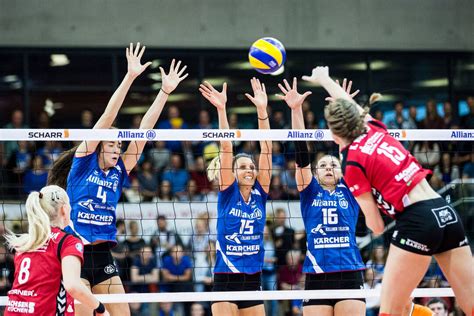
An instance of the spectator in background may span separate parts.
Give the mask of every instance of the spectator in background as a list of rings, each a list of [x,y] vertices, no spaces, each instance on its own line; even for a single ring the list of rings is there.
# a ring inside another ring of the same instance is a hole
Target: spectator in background
[[[158,178],[157,174],[153,171],[153,167],[151,162],[145,159],[142,163],[137,173],[137,177],[139,184],[140,193],[142,196],[144,202],[151,201],[156,196],[158,189]]]
[[[437,111],[436,102],[435,100],[431,99],[427,101],[426,108],[426,115],[425,119],[421,122],[421,128],[426,129],[441,129],[445,128],[443,120],[439,115]]]
[[[44,145],[44,147],[40,148],[35,152],[42,157],[44,166],[46,169],[50,169],[55,161],[58,159],[61,154],[62,154],[63,150],[61,142],[53,141],[46,141]]]
[[[141,119],[142,121],[143,116],[139,114],[137,114],[132,117],[132,121],[130,127],[130,129],[140,129]]]
[[[365,270],[365,276],[364,289],[374,289],[380,291],[381,289],[381,282],[375,279],[375,274],[376,276],[374,269],[370,268],[369,268]],[[378,296],[374,297],[367,297],[366,300],[366,316],[375,316],[379,315],[380,302],[380,298],[381,297]]]
[[[467,97],[466,101],[468,105],[469,113],[465,115],[460,118],[461,123],[461,127],[467,129],[474,129],[474,96],[471,96]]]
[[[408,121],[409,129],[417,129],[419,125],[419,123],[417,119],[417,110],[416,106],[412,105],[409,108],[409,114]]]
[[[159,123],[158,126],[159,129],[187,129],[188,126],[181,117],[178,107],[172,105],[168,106],[168,119]],[[182,141],[166,141],[166,147],[173,153],[182,153],[183,149],[182,148]]]
[[[204,159],[202,156],[200,156],[196,158],[196,159],[192,169],[190,173],[191,180],[194,180],[196,186],[197,192],[201,194],[205,194],[212,190],[211,183],[207,177]]]
[[[157,219],[157,230],[153,234],[151,240],[151,245],[155,253],[158,260],[168,254],[172,247],[178,244],[182,245],[181,239],[177,233],[168,229],[167,226],[167,220],[164,215],[160,215]]]
[[[196,183],[195,180],[191,179],[188,182],[187,194],[180,195],[178,196],[179,200],[179,201],[186,202],[200,202],[204,201],[204,196],[198,192],[197,193],[198,188]]]
[[[272,174],[273,176],[280,175],[285,166],[285,157],[283,153],[282,152],[282,146],[280,142],[274,141],[272,143]]]
[[[262,270],[262,290],[277,290],[277,279],[276,262],[277,260],[275,250],[275,245],[272,236],[271,230],[267,221],[264,230],[264,262]],[[278,304],[276,300],[269,301],[264,301],[266,310],[268,315],[273,315],[276,313]]]
[[[370,255],[370,259],[367,261],[366,266],[367,269],[373,269],[374,271],[374,281],[378,283],[379,282],[381,281],[384,273],[385,266],[387,254],[387,252],[384,246],[382,245],[376,245],[378,246],[374,246]]]
[[[160,302],[159,305],[159,316],[173,316],[175,315],[173,309],[173,303],[169,302]]]
[[[157,287],[159,280],[159,271],[157,267],[156,259],[150,246],[144,244],[140,250],[140,254],[135,257],[131,266],[131,283],[130,290],[133,292],[142,293],[157,292],[158,288]],[[142,311],[147,307],[143,307],[142,310]],[[147,306],[147,304],[143,306]]]
[[[33,191],[39,191],[45,186],[47,182],[48,172],[43,165],[43,161],[41,157],[37,155],[33,158],[32,163],[31,170],[27,170],[24,176],[23,185],[24,183],[24,192],[29,193]]]
[[[28,128],[28,126],[24,123],[24,119],[23,112],[20,110],[14,110],[11,115],[11,121],[3,127],[9,129],[21,129]],[[4,142],[3,155],[5,157],[10,157],[14,151],[18,150],[18,142],[14,141],[6,141],[8,142]]]
[[[129,230],[127,233],[125,242],[126,248],[127,246],[129,262],[132,263],[136,256],[140,254],[140,250],[144,247],[146,243],[139,233],[139,226],[137,221],[134,220],[129,222]]]
[[[171,191],[173,195],[186,195],[187,184],[190,176],[188,171],[182,167],[182,163],[181,156],[174,153],[171,158],[171,163],[169,168],[164,171],[162,179],[171,182]]]
[[[306,129],[318,129],[318,125],[316,121],[314,113],[311,111],[307,111],[304,113],[304,117],[305,125]]]
[[[434,314],[434,316],[448,316],[448,307],[446,303],[443,299],[439,298],[434,298],[430,300],[426,305]]]
[[[286,226],[287,215],[285,210],[281,208],[277,208],[275,212],[274,219],[274,225],[272,233],[275,246],[275,251],[277,259],[277,268],[281,267],[286,265],[286,255],[289,250],[293,249],[295,239],[294,235],[296,234],[292,228]]]
[[[423,141],[416,143],[413,149],[413,154],[418,161],[423,167],[423,168],[432,170],[439,164],[441,156],[441,150],[439,144],[436,142]]]
[[[167,180],[163,180],[160,184],[159,193],[158,191],[158,196],[156,197],[151,201],[155,202],[171,202],[175,199],[171,191],[171,183]]]
[[[212,241],[210,237],[210,234],[207,214],[200,214],[195,222],[195,227],[193,232],[193,236],[190,240],[188,247],[193,257],[194,269],[195,291],[198,292],[202,292],[205,290],[207,278],[211,275],[209,273],[211,268],[210,255],[209,253]]]
[[[3,239],[1,244],[0,242],[0,296],[7,296],[8,292],[11,288],[13,284],[14,278],[14,263],[13,256],[8,250],[5,246],[5,242]],[[3,237],[3,233],[1,236]]]
[[[269,193],[268,198],[271,200],[286,200],[288,199],[288,195],[281,182],[281,177],[277,175],[273,176],[272,176]]]
[[[286,129],[288,128],[288,124],[285,121],[284,113],[281,111],[274,111],[272,114],[270,122],[270,128],[273,129]]]
[[[148,155],[148,159],[152,164],[154,168],[154,172],[160,172],[165,169],[165,168],[169,163],[170,162],[171,154],[170,150],[166,147],[166,143],[163,141],[157,141],[155,142],[154,143],[154,147],[149,150]]]
[[[462,179],[474,179],[474,156],[472,153],[471,156],[471,161],[465,164],[464,166],[462,175]]]
[[[284,290],[300,290],[304,289],[304,276],[302,272],[302,265],[300,261],[300,252],[297,250],[289,250],[286,255],[286,265],[280,267],[278,271],[278,275],[279,289]]]
[[[41,111],[39,114],[36,125],[36,128],[41,129],[47,129],[51,128],[50,122],[50,118],[46,112],[45,111]]]
[[[25,141],[18,141],[18,148],[12,153],[8,159],[5,167],[1,172],[5,175],[2,178],[4,186],[3,185],[4,199],[14,199],[19,198],[24,189],[21,185],[24,178],[26,172],[30,167],[32,163],[32,155],[28,147],[29,143]]]
[[[454,117],[452,106],[452,104],[448,101],[447,101],[443,103],[443,109],[444,115],[443,120],[444,128],[451,129],[458,129],[460,125],[458,120]]]
[[[456,180],[460,178],[460,171],[458,166],[452,164],[451,158],[450,154],[446,152],[442,154],[442,159],[440,164],[436,166],[435,166],[433,174],[442,181],[442,185],[445,185],[449,183],[454,180]]]
[[[117,238],[117,245],[111,249],[111,253],[117,266],[118,271],[120,277],[123,282],[126,282],[130,280],[129,269],[129,262],[127,258],[128,250],[127,246],[125,242],[126,238],[126,226],[124,220],[120,219],[116,220]]]
[[[295,176],[296,172],[296,166],[295,161],[296,160],[292,159],[287,161],[287,169],[281,173],[281,181],[284,188],[287,192],[288,195],[290,199],[299,199],[299,193],[297,189],[296,178]]]
[[[171,248],[169,255],[168,255],[163,258],[162,273],[163,278],[162,289],[163,292],[193,292],[192,275],[192,271],[193,265],[190,257],[184,255],[183,247],[180,245],[176,245]],[[184,313],[188,316],[191,303],[184,303]]]
[[[133,203],[138,203],[142,201],[142,197],[139,190],[140,186],[138,179],[135,177],[131,177],[130,180],[130,186],[126,188],[123,188],[123,194],[125,198],[126,202]]]
[[[204,307],[201,303],[196,303],[198,302],[191,304],[191,310],[190,312],[191,316],[204,316],[206,315]]]
[[[374,118],[382,122],[383,122],[384,116],[382,111],[378,109],[379,110],[376,110],[374,114]]]
[[[394,107],[395,113],[395,117],[393,121],[388,122],[387,127],[390,129],[405,129],[409,128],[408,123],[408,122],[403,115],[403,109],[404,107],[403,102],[399,101],[395,103]]]
[[[199,111],[198,120],[198,122],[195,128],[204,130],[208,129],[212,129],[216,128],[216,125],[211,122],[209,111],[203,109]],[[193,153],[196,155],[201,156],[203,153],[204,146],[211,142],[209,141],[196,141],[192,142]]]
[[[94,117],[93,112],[89,109],[83,109],[81,113],[81,120],[80,124],[78,128],[83,129],[92,129],[94,125]]]

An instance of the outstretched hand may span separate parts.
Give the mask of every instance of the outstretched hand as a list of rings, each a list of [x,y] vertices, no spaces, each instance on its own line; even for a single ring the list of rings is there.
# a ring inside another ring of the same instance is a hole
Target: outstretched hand
[[[303,80],[318,84],[319,84],[321,79],[328,78],[329,76],[329,67],[325,66],[316,66],[312,71],[312,72],[311,76],[303,76],[302,78]]]
[[[308,96],[312,94],[312,92],[308,91],[303,94],[298,93],[297,88],[297,80],[295,76],[293,79],[293,83],[292,88],[286,79],[284,79],[284,87],[282,84],[278,84],[278,86],[284,95],[279,94],[275,95],[281,100],[284,100],[291,109],[296,109],[299,107],[301,107],[304,101]]]
[[[148,67],[153,63],[149,62],[148,62],[143,65],[142,65],[140,60],[143,55],[145,50],[145,46],[142,46],[141,50],[140,48],[140,43],[138,42],[134,49],[133,43],[130,43],[130,45],[126,50],[126,55],[128,66],[128,73],[132,78],[136,78],[137,77]]]
[[[199,90],[203,96],[204,97],[213,105],[219,110],[224,110],[226,106],[227,98],[226,91],[227,93],[227,83],[224,82],[222,91],[220,92],[215,89],[209,82],[205,81],[204,84],[200,84]]]
[[[352,98],[354,98],[360,91],[359,89],[351,93],[352,83],[352,82],[350,79],[348,82],[346,78],[344,78],[341,86],[344,91]],[[332,97],[326,97],[325,100],[329,102],[332,102],[336,100]],[[340,84],[338,80],[335,81],[339,86]]]
[[[168,95],[173,92],[181,81],[188,77],[188,73],[184,73],[187,67],[185,64],[180,70],[181,63],[180,59],[175,65],[175,59],[173,59],[171,63],[169,72],[170,73],[166,74],[163,68],[159,67],[161,73],[162,81],[162,85],[161,89]]]
[[[261,108],[265,109],[267,106],[268,102],[268,98],[266,92],[265,85],[264,83],[260,83],[259,79],[258,79],[254,77],[251,80],[251,85],[253,90],[254,96],[251,95],[247,93],[245,95],[257,108]]]

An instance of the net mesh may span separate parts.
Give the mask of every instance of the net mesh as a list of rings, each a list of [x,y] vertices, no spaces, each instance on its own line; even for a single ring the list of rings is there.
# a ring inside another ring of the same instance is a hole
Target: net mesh
[[[244,152],[255,155],[259,150],[258,139],[273,139],[272,175],[267,212],[266,258],[262,275],[262,286],[266,293],[215,293],[212,298],[239,300],[264,299],[268,315],[276,315],[276,311],[283,309],[296,315],[301,308],[301,299],[345,296],[345,291],[327,292],[297,291],[304,289],[304,275],[300,272],[306,249],[306,239],[295,178],[295,151],[293,139],[310,140],[311,161],[316,161],[324,154],[339,155],[326,130],[311,130],[311,135],[295,134],[288,130],[272,131],[267,134],[250,130],[235,131],[233,135],[223,135],[216,131],[189,130],[165,131],[139,131],[119,130],[113,131],[61,130],[59,138],[45,131],[32,137],[27,134],[36,130],[14,131],[3,130],[1,135],[3,164],[1,193],[2,209],[0,227],[1,235],[8,229],[16,233],[25,232],[27,225],[24,202],[28,192],[41,189],[45,184],[52,165],[62,152],[73,147],[79,141],[85,137],[129,141],[138,138],[149,140],[137,167],[131,172],[129,184],[123,191],[117,209],[117,245],[112,252],[127,293],[149,293],[145,295],[106,296],[100,299],[106,302],[131,302],[132,314],[153,315],[158,310],[174,309],[179,313],[187,314],[191,309],[202,309],[209,314],[211,296],[204,294],[212,289],[217,235],[216,228],[218,183],[207,180],[206,173],[207,163],[219,154],[218,139],[230,139],[234,140],[234,153]],[[393,130],[392,135],[399,138],[424,167],[433,170],[430,184],[459,212],[469,239],[474,240],[474,196],[472,132],[443,130],[425,131]],[[379,238],[372,238],[360,213],[356,231],[357,240],[366,268],[365,276],[366,290],[349,293],[350,297],[368,297],[368,308],[376,309],[385,260],[393,225],[387,220],[387,232]],[[438,265],[434,260],[419,287],[431,290],[417,292],[416,296],[424,296],[418,301],[426,304],[428,297],[443,296],[452,311],[456,307],[451,290]],[[0,296],[6,295],[13,279],[13,258],[2,242]],[[3,296],[0,302],[5,305],[7,299]],[[177,262],[169,259],[178,257]]]

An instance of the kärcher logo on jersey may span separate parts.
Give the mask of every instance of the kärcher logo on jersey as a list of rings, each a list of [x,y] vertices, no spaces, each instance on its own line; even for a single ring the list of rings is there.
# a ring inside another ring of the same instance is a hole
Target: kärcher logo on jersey
[[[324,131],[320,130],[309,131],[305,130],[307,131],[289,131],[287,137],[287,139],[313,139],[320,140],[324,138]]]
[[[229,255],[239,256],[256,254],[260,252],[260,245],[226,245],[226,254]]]
[[[261,219],[263,216],[263,214],[261,210],[257,208],[253,212],[249,214],[249,213],[242,212],[242,210],[236,208],[232,208],[229,212],[229,215],[231,215],[242,218],[247,219]]]
[[[350,241],[348,236],[342,236],[340,237],[324,237],[314,238],[313,240],[315,249],[326,248],[340,248],[349,247],[350,245]]]
[[[83,212],[80,211],[77,216],[77,221],[81,223],[90,224],[100,226],[107,226],[112,224],[113,222],[114,217],[110,215],[104,215],[91,213]]]

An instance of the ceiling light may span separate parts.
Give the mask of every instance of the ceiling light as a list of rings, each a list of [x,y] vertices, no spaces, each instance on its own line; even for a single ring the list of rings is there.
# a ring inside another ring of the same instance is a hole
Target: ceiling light
[[[233,107],[228,109],[229,114],[235,113],[238,114],[253,114],[257,112],[256,107],[254,106],[243,106],[239,107]]]
[[[57,67],[69,65],[70,61],[67,56],[68,55],[62,54],[51,54],[50,57],[50,66],[53,67]]]
[[[227,82],[228,85],[231,80],[229,77],[212,77],[210,78],[205,78],[204,77],[203,82],[208,82],[218,90],[221,90],[221,88],[224,82]]]
[[[148,78],[149,78],[155,81],[161,81],[162,77],[161,78],[161,73],[150,73],[148,74]]]
[[[420,87],[426,88],[437,87],[444,87],[449,85],[449,81],[448,78],[440,78],[436,79],[431,79],[419,81],[414,83],[415,86]]]
[[[253,69],[253,68],[248,61],[238,61],[236,62],[232,62],[228,63],[223,67],[227,69],[238,70],[249,70]]]
[[[153,63],[150,66],[151,69],[155,69],[159,67],[163,62],[161,59],[155,59],[151,61]]]
[[[6,83],[10,83],[14,82],[19,81],[19,77],[16,75],[7,75],[3,77],[3,81]]]
[[[150,106],[130,106],[128,107],[122,108],[120,111],[121,114],[130,114],[128,115],[142,114],[146,113]]]

